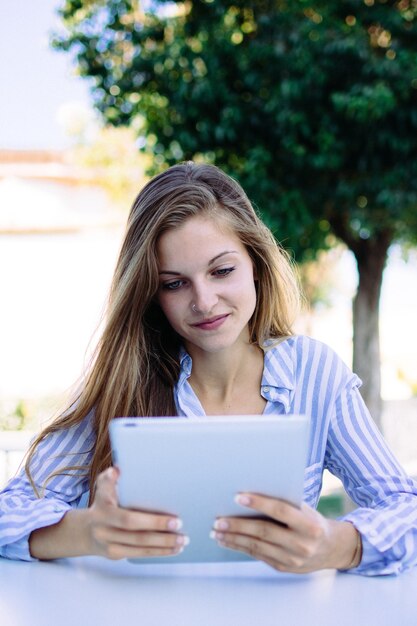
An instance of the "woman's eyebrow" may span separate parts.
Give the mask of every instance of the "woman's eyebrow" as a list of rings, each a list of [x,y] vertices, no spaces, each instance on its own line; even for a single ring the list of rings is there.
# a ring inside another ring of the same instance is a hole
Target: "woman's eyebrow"
[[[237,253],[237,251],[233,250],[227,250],[229,251],[225,251],[217,255],[209,261],[208,265],[212,265],[214,263],[221,257],[225,255],[230,254]]]
[[[210,260],[209,259],[208,266],[209,266],[215,263],[221,257],[229,254],[238,253],[238,251],[233,250],[229,250],[221,253],[217,255]],[[182,274],[181,272],[175,271],[161,270],[158,275],[164,274],[177,276]]]

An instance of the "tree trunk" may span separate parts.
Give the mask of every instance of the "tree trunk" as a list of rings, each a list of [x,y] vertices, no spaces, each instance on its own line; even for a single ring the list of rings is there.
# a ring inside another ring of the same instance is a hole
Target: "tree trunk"
[[[379,326],[379,307],[383,273],[387,258],[387,254],[391,238],[388,233],[382,233],[372,239],[368,239],[358,242],[353,251],[356,259],[359,277],[358,289],[353,302],[353,370],[363,381],[361,393],[377,425],[381,428],[382,407],[381,390],[381,372]]]
[[[373,418],[380,429],[382,414],[381,383],[380,342],[379,331],[379,306],[383,275],[389,249],[394,235],[390,229],[383,229],[366,239],[358,239],[357,234],[352,232],[348,212],[336,211],[334,206],[330,205],[327,208],[327,216],[335,235],[346,244],[356,258],[359,279],[357,291],[353,303],[353,360],[352,369],[362,380],[361,394]]]

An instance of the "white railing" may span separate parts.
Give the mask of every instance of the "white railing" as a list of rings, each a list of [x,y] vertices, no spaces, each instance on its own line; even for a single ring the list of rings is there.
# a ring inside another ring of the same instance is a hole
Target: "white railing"
[[[33,431],[0,431],[0,488],[15,474],[22,462],[29,445],[35,434]]]

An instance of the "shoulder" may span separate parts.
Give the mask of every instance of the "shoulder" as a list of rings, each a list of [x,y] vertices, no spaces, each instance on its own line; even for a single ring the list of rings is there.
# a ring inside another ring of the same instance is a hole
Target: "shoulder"
[[[337,353],[328,345],[323,342],[304,335],[294,335],[281,340],[270,339],[265,347],[265,361],[280,367],[284,364],[287,369],[291,369],[295,379],[312,379],[316,380],[325,379],[334,386],[345,385],[359,386],[361,382]]]
[[[94,425],[94,412],[92,411],[81,420],[74,423],[59,426],[59,422],[57,422],[57,426],[42,438],[37,446],[36,450],[37,454],[48,455],[53,455],[55,458],[55,454],[59,449],[60,456],[70,453],[74,455],[84,454],[93,450],[95,444],[96,436]]]
[[[334,358],[340,359],[332,348],[326,344],[318,340],[305,335],[295,335],[276,339],[273,338],[269,339],[265,344],[264,348],[265,354],[275,355],[279,355],[283,353],[292,354],[294,359],[298,357],[311,358],[315,355],[319,354]]]

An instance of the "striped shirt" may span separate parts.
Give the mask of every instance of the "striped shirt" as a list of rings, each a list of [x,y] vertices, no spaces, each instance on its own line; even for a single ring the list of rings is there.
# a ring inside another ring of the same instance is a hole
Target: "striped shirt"
[[[304,502],[315,508],[319,499],[324,468],[340,478],[348,494],[359,507],[341,518],[352,523],[362,535],[363,553],[360,565],[349,572],[369,575],[398,573],[417,564],[417,483],[407,476],[385,443],[369,414],[359,392],[360,380],[327,345],[304,336],[295,336],[265,348],[261,393],[266,402],[264,413],[281,415],[302,414],[309,416],[311,422],[308,461],[305,473]],[[17,559],[32,560],[28,545],[29,534],[35,529],[57,523],[71,507],[80,506],[88,490],[88,481],[83,473],[65,473],[65,466],[89,464],[95,440],[91,417],[87,416],[81,423],[65,431],[51,435],[39,445],[32,464],[32,476],[40,489],[46,478],[54,473],[47,483],[42,499],[37,499],[23,471],[12,479],[0,495],[0,556]],[[180,355],[180,375],[174,391],[178,415],[194,418],[204,415],[204,410],[188,381],[192,367],[191,357],[183,349]]]

